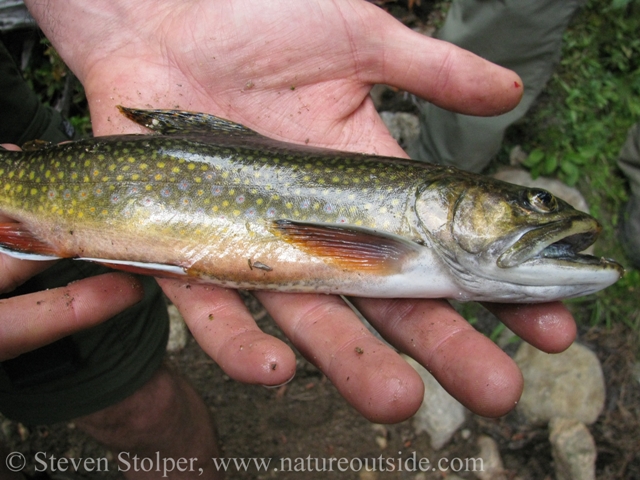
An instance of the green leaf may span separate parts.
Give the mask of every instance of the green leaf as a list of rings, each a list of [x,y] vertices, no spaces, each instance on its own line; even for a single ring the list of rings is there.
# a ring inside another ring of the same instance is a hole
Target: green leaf
[[[545,155],[543,151],[539,149],[534,149],[528,156],[526,160],[523,163],[523,165],[530,168],[541,163],[541,162],[544,158]]]
[[[567,185],[572,186],[576,184],[578,179],[580,175],[580,171],[577,166],[569,161],[564,161],[560,164],[560,168],[564,175],[564,180]]]
[[[555,172],[558,166],[558,161],[557,156],[553,155],[548,155],[545,159],[542,169],[542,173],[546,175],[549,175]]]

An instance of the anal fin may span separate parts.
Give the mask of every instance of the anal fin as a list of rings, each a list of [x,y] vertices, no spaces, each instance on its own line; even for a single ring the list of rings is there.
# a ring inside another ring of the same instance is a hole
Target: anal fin
[[[53,247],[49,244],[45,243],[38,239],[20,223],[0,223],[0,251],[12,257],[21,259],[42,261],[59,259],[65,257]]]
[[[285,241],[310,254],[321,258],[328,263],[333,263],[349,270],[359,270],[382,274],[392,274],[400,271],[405,261],[418,255],[420,246],[401,237],[367,228],[329,224],[298,222],[284,219],[272,222],[271,232]]]

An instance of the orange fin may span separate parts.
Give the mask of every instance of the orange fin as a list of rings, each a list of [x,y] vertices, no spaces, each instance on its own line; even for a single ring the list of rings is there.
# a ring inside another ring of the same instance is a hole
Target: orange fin
[[[0,223],[0,251],[16,258],[32,260],[49,260],[61,258],[65,256],[56,250],[49,244],[45,243],[38,239],[20,223]]]
[[[284,219],[272,222],[272,232],[287,242],[308,253],[350,270],[361,270],[384,274],[392,274],[400,271],[405,260],[417,255],[420,248],[417,244],[398,236],[360,227],[297,222]]]

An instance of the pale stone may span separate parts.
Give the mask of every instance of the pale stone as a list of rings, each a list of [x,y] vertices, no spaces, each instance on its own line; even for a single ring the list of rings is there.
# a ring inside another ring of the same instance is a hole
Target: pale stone
[[[170,322],[170,328],[169,337],[166,349],[167,352],[172,353],[176,353],[182,350],[186,345],[188,338],[188,329],[182,316],[175,305],[169,305],[168,310]]]
[[[409,357],[403,356],[408,363],[416,370],[421,377],[425,385],[425,393],[422,405],[412,419],[415,433],[427,432],[430,437],[432,449],[437,450],[446,444],[465,421],[466,412],[465,407],[449,394],[425,368]]]
[[[605,398],[605,384],[600,362],[594,353],[586,347],[575,343],[564,352],[557,354],[547,354],[524,342],[514,357],[524,376],[524,390],[517,408],[531,423],[545,424],[555,417],[559,417],[579,420],[587,425],[595,422],[604,406]]]
[[[584,424],[576,420],[561,418],[553,418],[549,425],[555,471],[557,480],[595,480],[595,465],[597,454],[595,442],[588,429]]]
[[[419,135],[419,120],[417,116],[409,113],[401,112],[381,112],[380,116],[383,121],[398,144],[404,148],[416,140]]]
[[[507,480],[507,479],[497,443],[490,436],[480,436],[477,441],[478,447],[481,449],[477,457],[482,460],[482,468],[478,469],[473,472],[480,480]]]

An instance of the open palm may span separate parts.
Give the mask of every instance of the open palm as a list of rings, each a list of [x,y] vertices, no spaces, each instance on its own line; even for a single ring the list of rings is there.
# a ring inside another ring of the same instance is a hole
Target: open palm
[[[86,88],[96,135],[141,131],[117,113],[116,104],[146,108],[172,108],[209,112],[244,124],[268,136],[294,142],[386,155],[405,156],[380,120],[368,95],[371,84],[384,83],[408,90],[443,107],[470,114],[494,115],[514,107],[523,89],[516,75],[452,46],[411,32],[378,8],[362,0],[271,0],[178,0],[27,2],[37,21]],[[415,372],[393,351],[370,334],[340,297],[259,292],[255,293],[294,344],[331,379],[346,399],[367,417],[377,421],[399,421],[412,414],[422,401],[422,382]],[[356,305],[389,341],[427,366],[453,395],[473,410],[486,415],[499,415],[511,409],[521,393],[522,379],[515,365],[502,351],[468,325],[446,302],[434,300],[388,300],[356,299]],[[181,310],[198,342],[234,379],[274,386],[288,380],[295,372],[295,359],[289,347],[260,331],[234,291],[210,286],[186,287],[178,282],[162,280],[160,284]],[[490,307],[519,334],[544,350],[557,351],[568,347],[576,330],[569,314],[558,304],[533,306],[494,306]]]

